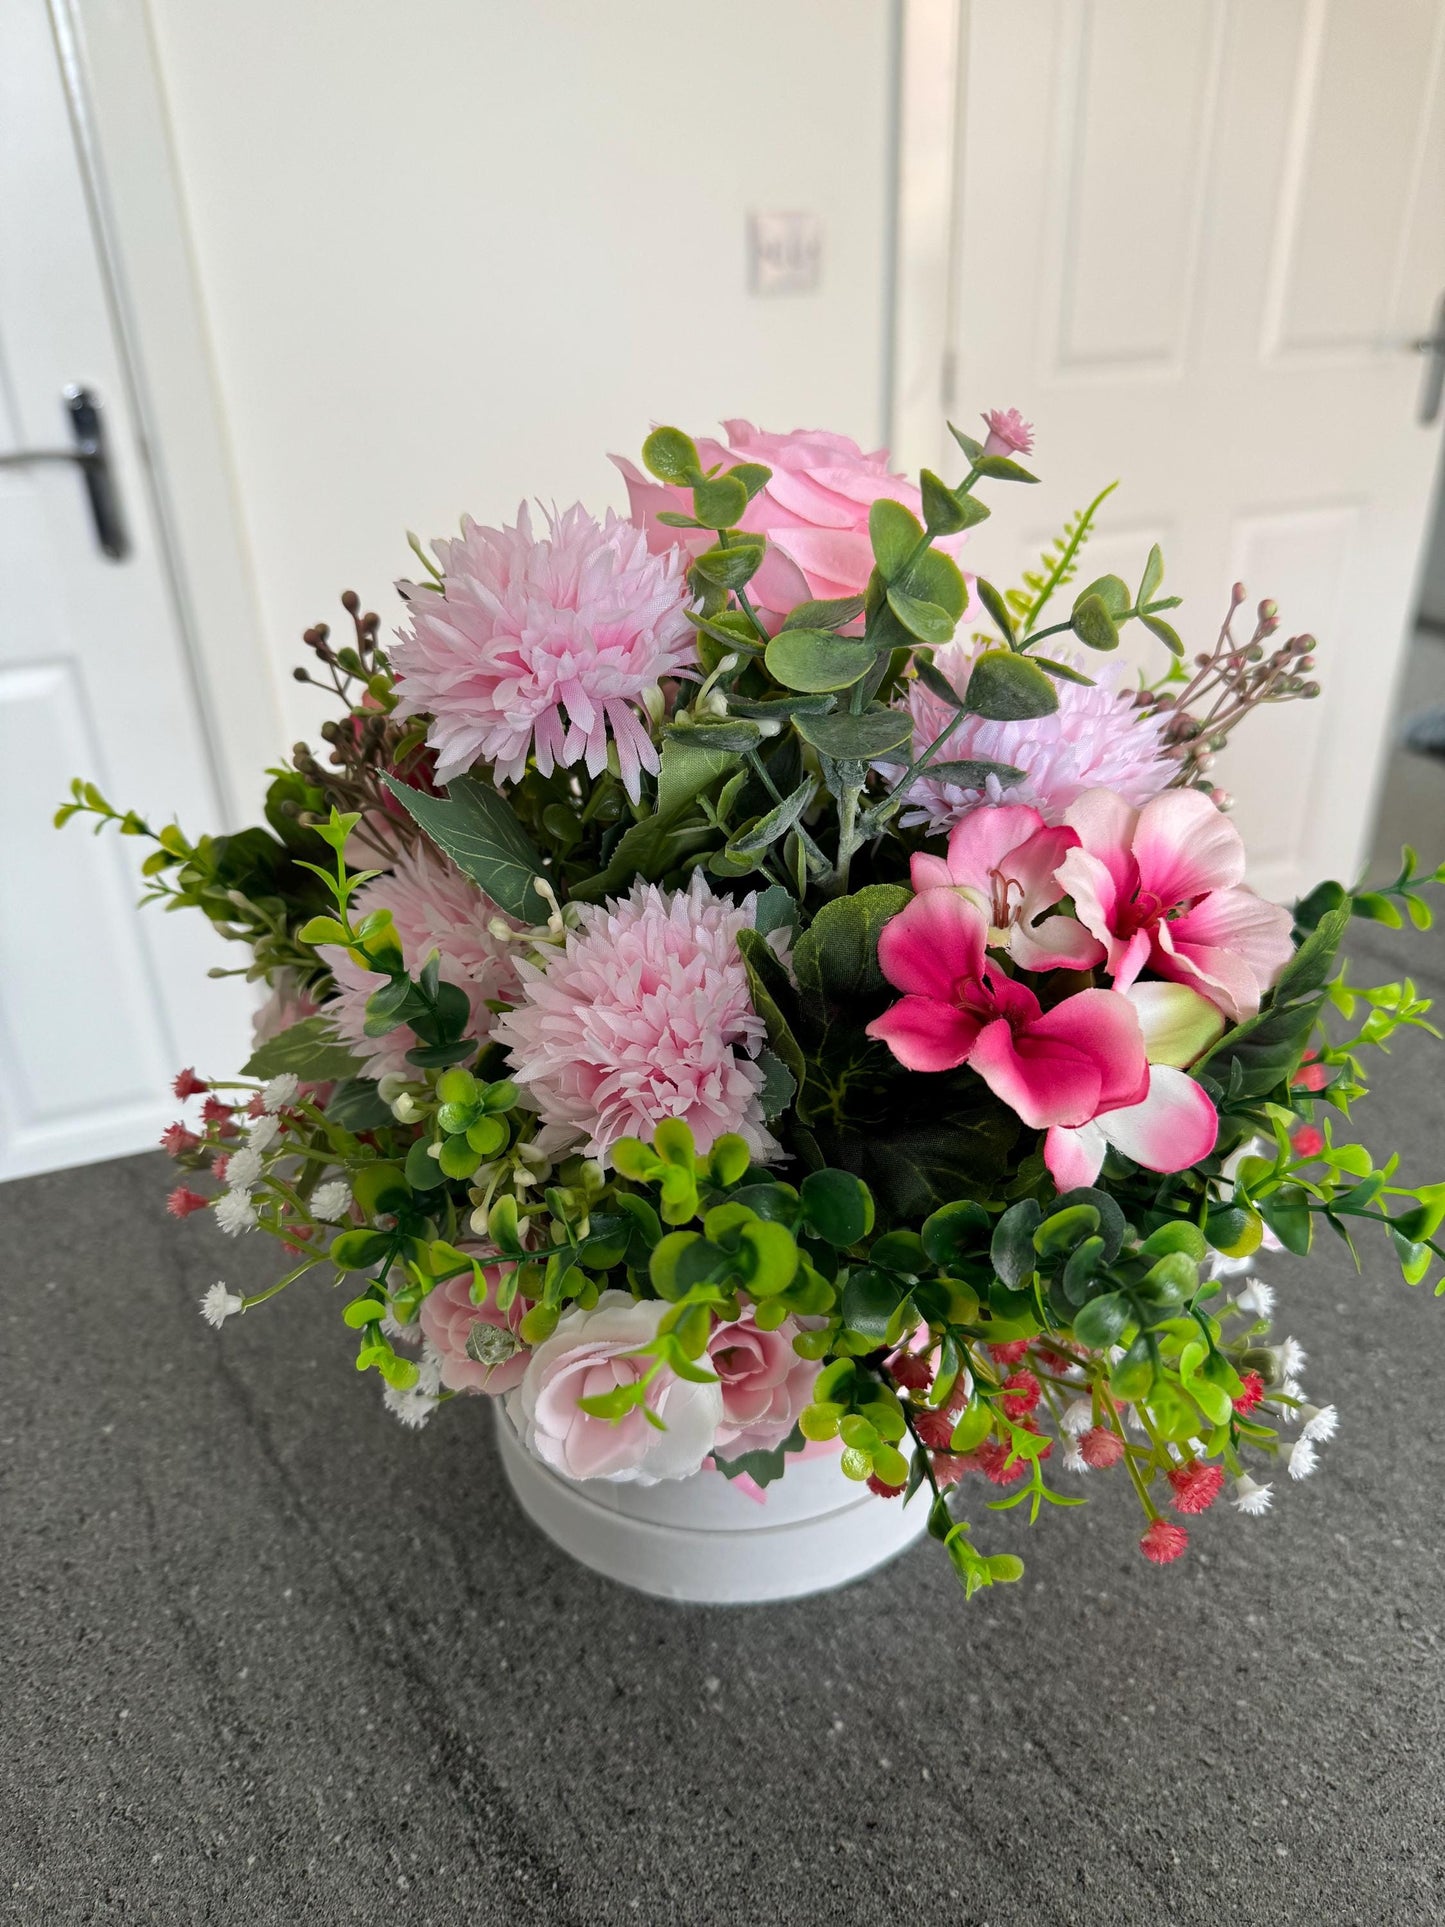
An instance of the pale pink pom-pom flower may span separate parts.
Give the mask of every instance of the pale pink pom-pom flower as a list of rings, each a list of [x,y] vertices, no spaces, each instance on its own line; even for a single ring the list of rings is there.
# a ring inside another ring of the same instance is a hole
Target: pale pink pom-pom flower
[[[399,858],[394,869],[364,885],[349,905],[353,924],[380,907],[392,912],[406,967],[415,976],[434,950],[440,955],[439,979],[465,991],[472,1010],[468,1034],[484,1041],[494,1021],[488,1001],[504,1001],[515,993],[515,964],[505,941],[492,936],[488,924],[501,914],[490,898],[423,844]],[[389,980],[356,964],[340,946],[321,946],[318,952],[334,977],[338,992],[321,1009],[339,1036],[363,1062],[367,1075],[379,1078],[391,1072],[410,1073],[405,1053],[419,1041],[405,1024],[376,1038],[363,1034],[367,999]]]
[[[988,432],[984,450],[986,455],[1032,454],[1034,433],[1032,424],[1025,421],[1017,408],[987,411],[983,416]]]
[[[669,893],[639,881],[627,897],[582,909],[579,923],[543,969],[522,960],[519,1004],[496,1020],[492,1036],[509,1050],[513,1077],[528,1091],[545,1124],[585,1140],[586,1154],[601,1157],[621,1135],[649,1137],[665,1118],[684,1119],[702,1151],[725,1133],[740,1132],[761,1162],[779,1151],[765,1126],[760,1099],[764,1073],[753,1060],[766,1036],[752,1005],[736,934],[753,923],[755,898],[739,903],[713,894],[697,872],[687,890]]]
[[[947,736],[935,760],[987,759],[1023,770],[1023,780],[1005,787],[991,776],[983,789],[968,788],[924,772],[911,784],[900,821],[904,827],[925,826],[928,834],[943,834],[980,803],[1026,804],[1038,810],[1047,824],[1059,823],[1067,807],[1090,788],[1106,787],[1137,807],[1166,787],[1178,771],[1178,763],[1162,750],[1160,720],[1133,708],[1116,669],[1091,662],[1086,671],[1097,678],[1092,687],[1057,679],[1058,709],[1045,716],[1019,721],[995,721],[967,714]],[[912,754],[919,757],[953,722],[957,711],[915,678],[907,686],[903,700],[913,722]],[[959,694],[965,693],[979,649],[968,641],[958,639],[937,649],[933,664]],[[1067,651],[1059,651],[1059,659],[1074,664]]]
[[[432,544],[444,577],[443,588],[403,583],[411,624],[390,656],[398,681],[398,717],[429,716],[428,744],[437,757],[436,781],[444,784],[480,760],[491,764],[497,781],[519,781],[532,754],[541,773],[583,762],[594,777],[606,766],[610,733],[626,789],[635,802],[640,792],[640,770],[657,771],[658,751],[637,711],[662,678],[689,674],[696,659],[682,556],[675,550],[650,555],[645,535],[611,511],[600,525],[581,505],[548,514],[548,535],[535,537],[525,502],[514,525],[495,530],[464,519],[461,537]]]

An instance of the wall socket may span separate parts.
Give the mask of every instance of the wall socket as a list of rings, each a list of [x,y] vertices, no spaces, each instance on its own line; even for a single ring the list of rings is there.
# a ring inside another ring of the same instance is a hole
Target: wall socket
[[[807,211],[751,212],[748,222],[749,287],[754,295],[808,294],[817,291],[821,282],[823,231],[820,217]]]

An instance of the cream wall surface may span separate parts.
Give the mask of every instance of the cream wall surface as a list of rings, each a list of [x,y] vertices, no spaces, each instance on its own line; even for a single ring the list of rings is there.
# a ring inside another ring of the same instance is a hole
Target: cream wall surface
[[[664,0],[271,0],[147,0],[269,650],[286,670],[298,635],[348,584],[389,614],[388,583],[409,568],[404,533],[449,534],[463,509],[484,521],[512,515],[523,495],[601,507],[624,500],[607,451],[634,452],[653,418],[704,429],[721,415],[746,415],[771,428],[829,425],[877,445],[886,407],[893,8],[876,0],[735,0],[726,12]],[[748,292],[745,231],[751,209],[814,211],[825,226],[821,286],[813,295],[759,297]],[[304,691],[286,682],[292,732],[314,720]]]

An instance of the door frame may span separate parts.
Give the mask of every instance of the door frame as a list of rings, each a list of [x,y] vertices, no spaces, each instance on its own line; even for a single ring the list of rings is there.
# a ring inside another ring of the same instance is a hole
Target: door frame
[[[213,371],[209,332],[195,271],[182,189],[169,137],[169,117],[146,6],[126,0],[46,0],[91,221],[157,527],[160,556],[207,741],[223,828],[236,830],[257,816],[263,772],[286,748],[284,715],[269,654],[262,644],[261,621],[234,467]]]

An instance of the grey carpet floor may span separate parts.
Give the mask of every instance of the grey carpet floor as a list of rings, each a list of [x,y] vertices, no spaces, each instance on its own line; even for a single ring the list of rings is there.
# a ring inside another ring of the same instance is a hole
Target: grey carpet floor
[[[418,1436],[400,1429],[351,1370],[335,1297],[305,1285],[217,1335],[196,1316],[196,1297],[218,1274],[252,1290],[266,1278],[271,1249],[162,1216],[169,1169],[158,1154],[0,1189],[0,1917],[18,1922],[257,1923],[895,1923],[1350,1923],[1394,1927],[1445,1919],[1441,1467],[1445,1304],[1406,1289],[1375,1249],[1359,1277],[1331,1240],[1307,1264],[1273,1263],[1283,1322],[1309,1350],[1309,1389],[1340,1404],[1342,1429],[1313,1480],[1284,1490],[1272,1517],[1205,1516],[1186,1561],[1160,1572],[1142,1562],[1128,1492],[1096,1476],[1090,1508],[1051,1513],[1034,1529],[973,1502],[980,1537],[1025,1552],[1027,1578],[966,1603],[944,1560],[927,1544],[842,1594],[768,1609],[680,1609],[640,1598],[577,1569],[528,1527],[502,1483],[481,1404],[452,1406]],[[1382,1060],[1365,1133],[1423,1176],[1445,1164],[1444,1048],[1423,1039]],[[1366,929],[1353,945],[1362,982],[1408,967],[1426,990],[1445,991],[1445,944]]]

